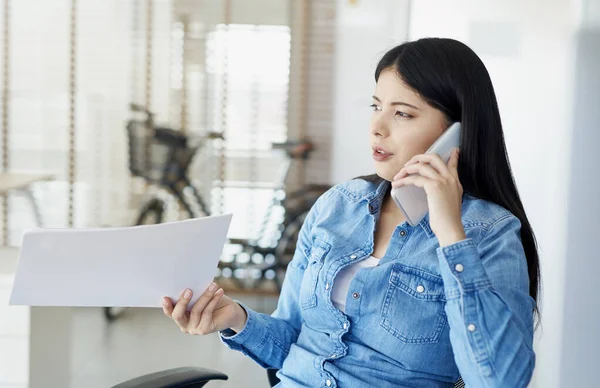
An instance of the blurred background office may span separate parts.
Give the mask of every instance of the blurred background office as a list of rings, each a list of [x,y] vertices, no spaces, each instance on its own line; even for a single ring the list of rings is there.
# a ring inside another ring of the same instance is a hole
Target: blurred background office
[[[265,313],[272,312],[303,218],[315,199],[332,185],[373,171],[367,132],[376,63],[385,50],[404,41],[429,36],[453,37],[470,45],[485,62],[495,86],[514,175],[540,246],[543,288],[541,324],[536,333],[537,366],[531,387],[598,387],[600,301],[595,300],[600,261],[595,234],[600,213],[600,152],[600,0],[275,0],[2,0],[0,8],[1,125],[0,156],[0,388],[108,387],[139,375],[177,366],[202,366],[228,373],[230,381],[209,383],[207,387],[268,387],[266,373],[251,360],[222,346],[217,336],[191,337],[183,334],[157,309],[48,308],[7,306],[22,233],[33,227],[105,227],[147,224],[231,212],[235,213],[216,277],[228,294]]]

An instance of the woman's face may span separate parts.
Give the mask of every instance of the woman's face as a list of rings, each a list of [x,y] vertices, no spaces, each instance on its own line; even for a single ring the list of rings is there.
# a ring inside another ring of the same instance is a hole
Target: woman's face
[[[386,69],[380,73],[373,98],[373,113],[370,125],[370,136],[373,155],[377,175],[389,181],[401,170],[405,163],[415,155],[424,153],[449,125],[443,113],[427,104],[425,100],[407,86],[403,82],[394,70]]]

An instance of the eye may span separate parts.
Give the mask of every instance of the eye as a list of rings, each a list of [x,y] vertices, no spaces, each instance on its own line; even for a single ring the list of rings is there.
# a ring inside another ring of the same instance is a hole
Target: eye
[[[395,115],[402,118],[411,118],[414,117],[410,115],[401,111],[396,111]]]
[[[376,104],[372,104],[371,103],[370,108],[372,108],[373,111],[381,111],[381,108]]]

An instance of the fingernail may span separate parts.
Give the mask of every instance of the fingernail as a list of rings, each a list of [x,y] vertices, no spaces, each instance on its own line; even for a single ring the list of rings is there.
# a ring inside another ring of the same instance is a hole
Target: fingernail
[[[187,289],[184,293],[184,298],[188,299],[191,298],[192,294],[191,290]]]
[[[168,305],[168,301],[164,298],[163,297],[162,304],[163,306],[167,306]]]
[[[213,281],[213,283],[211,283],[208,289],[211,292],[215,291],[216,287],[216,285]]]

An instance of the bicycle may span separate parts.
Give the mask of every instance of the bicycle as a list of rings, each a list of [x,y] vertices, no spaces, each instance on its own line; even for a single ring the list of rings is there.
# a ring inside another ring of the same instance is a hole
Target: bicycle
[[[285,191],[286,182],[293,161],[297,159],[307,159],[314,145],[307,141],[288,141],[283,143],[272,143],[272,149],[286,152],[286,161],[283,165],[279,186],[274,195],[261,226],[257,240],[237,239],[229,239],[228,244],[242,246],[242,253],[253,255],[260,255],[263,259],[260,265],[249,265],[238,260],[239,254],[229,263],[219,262],[219,268],[221,272],[229,270],[233,276],[236,270],[258,271],[258,278],[265,280],[275,280],[277,289],[280,290],[287,265],[291,260],[300,228],[306,215],[318,197],[330,187],[326,185],[309,185],[280,199],[281,192]],[[142,112],[147,116],[144,120],[130,120],[127,125],[129,145],[129,168],[132,176],[142,177],[149,183],[163,187],[173,194],[191,219],[199,216],[186,200],[183,191],[189,187],[202,214],[207,216],[211,214],[199,192],[192,184],[187,175],[188,168],[199,146],[207,139],[224,139],[220,133],[211,133],[201,138],[197,138],[194,144],[187,135],[173,129],[154,126],[154,115],[143,107],[131,103],[131,111]],[[166,206],[166,202],[157,196],[147,201],[142,208],[136,220],[136,225],[162,222]],[[258,241],[264,239],[271,220],[272,210],[278,206],[283,206],[285,213],[283,221],[277,224],[276,232],[271,237],[271,243],[266,246],[261,246]],[[110,321],[115,319],[123,312],[107,307],[105,311],[106,319]],[[239,288],[247,289],[253,285],[230,276]]]
[[[190,218],[210,215],[210,211],[198,190],[192,183],[187,175],[190,164],[199,148],[208,140],[223,139],[222,133],[210,132],[204,136],[190,136],[180,131],[165,127],[154,126],[154,114],[143,107],[135,104],[130,104],[131,110],[135,112],[143,112],[147,117],[143,120],[130,120],[127,125],[127,130],[129,145],[129,168],[132,176],[144,178],[146,182],[164,188],[177,199],[180,207],[184,208]],[[154,218],[153,224],[162,222],[166,206],[165,201],[158,197],[153,197],[142,208],[136,220],[136,225],[147,224],[147,220]],[[192,208],[192,204],[188,202],[184,194],[185,189],[190,190],[202,214],[197,214]]]

